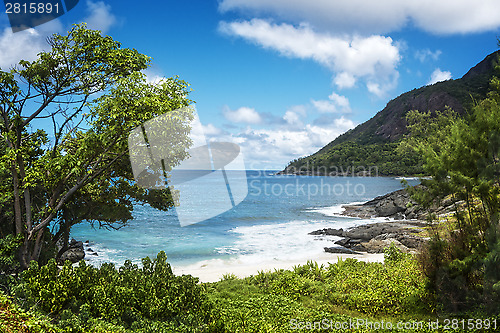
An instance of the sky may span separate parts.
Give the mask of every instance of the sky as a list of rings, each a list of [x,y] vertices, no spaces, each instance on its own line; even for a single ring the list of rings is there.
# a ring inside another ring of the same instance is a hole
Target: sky
[[[312,154],[346,131],[371,118],[392,99],[407,91],[440,81],[460,78],[472,67],[498,48],[497,39],[500,35],[500,0],[377,0],[172,0],[139,2],[126,0],[114,1],[81,0],[76,7],[61,17],[32,29],[12,33],[5,12],[0,13],[0,68],[7,70],[21,59],[34,60],[38,52],[48,49],[46,38],[54,33],[65,34],[74,23],[87,22],[89,28],[97,29],[121,42],[123,47],[133,48],[153,58],[152,65],[146,72],[149,80],[154,81],[162,77],[178,76],[189,83],[192,90],[190,97],[194,101],[206,134],[212,141],[228,141],[240,144],[247,169],[281,170],[293,159]]]

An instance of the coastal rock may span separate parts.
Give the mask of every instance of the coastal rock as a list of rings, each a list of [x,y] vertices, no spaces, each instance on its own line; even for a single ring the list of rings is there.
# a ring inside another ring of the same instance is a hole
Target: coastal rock
[[[422,237],[418,237],[418,236],[406,233],[390,233],[386,234],[383,234],[375,237],[372,239],[377,240],[395,239],[398,241],[403,245],[408,248],[413,249],[418,249],[425,241]]]
[[[378,223],[358,226],[350,230],[345,232],[345,236],[354,239],[360,239],[366,241],[371,239],[377,236],[388,233],[395,233],[401,230],[404,226],[399,223],[394,223],[388,222],[386,223]]]
[[[342,215],[361,218],[382,217],[387,217],[397,219],[425,219],[425,211],[411,199],[409,193],[403,189],[401,190],[395,191],[375,198],[361,205],[344,205]]]
[[[339,240],[333,243],[335,244],[340,245],[340,246],[349,248],[350,246],[350,238],[344,238],[340,240]]]
[[[68,245],[69,248],[65,251],[63,252],[59,258],[59,262],[63,263],[67,260],[71,261],[73,263],[79,262],[81,260],[85,257],[85,254],[83,242],[79,241],[74,240],[76,239],[71,239],[71,240]]]
[[[322,235],[333,236],[342,237],[344,232],[343,229],[339,229],[325,228],[326,229],[322,229],[314,231],[309,233],[309,235]]]
[[[408,253],[411,251],[396,239],[392,238],[389,238],[385,239],[372,239],[368,242],[362,244],[367,253],[382,253],[384,252],[384,248],[389,247],[393,244],[404,253]]]
[[[339,247],[325,248],[325,252],[338,253],[366,252],[373,253],[382,253],[384,248],[389,246],[393,243],[404,252],[410,252],[419,249],[426,240],[417,234],[423,231],[424,222],[414,221],[399,221],[397,222],[386,222],[357,226],[346,231],[339,229],[323,229],[315,231],[309,234],[316,235],[323,235],[327,236],[330,232],[339,238],[340,230],[343,238],[334,242]],[[325,231],[327,230],[336,230],[335,232]]]
[[[77,241],[73,238],[72,238],[69,244],[69,248],[81,248],[79,247],[83,248],[83,242],[81,241]]]
[[[396,204],[393,200],[392,202],[388,201],[390,202],[379,202],[376,207],[375,209],[378,215],[382,217],[387,217],[392,216],[396,214],[405,210],[405,208],[396,205]]]
[[[360,253],[347,248],[340,246],[336,246],[338,247],[324,247],[324,251],[328,253],[345,254],[362,254]]]
[[[362,205],[345,205],[341,207],[345,210],[340,214],[347,216],[361,218],[365,219],[373,217],[375,217],[377,214],[375,207]]]
[[[73,263],[79,262],[81,260],[85,257],[85,253],[83,249],[77,248],[70,248],[61,255],[60,260],[61,262],[65,262],[67,260],[71,261]]]

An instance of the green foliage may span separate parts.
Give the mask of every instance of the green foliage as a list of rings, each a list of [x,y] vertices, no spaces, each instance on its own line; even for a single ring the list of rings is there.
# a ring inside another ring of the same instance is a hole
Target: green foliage
[[[302,296],[309,296],[314,290],[314,283],[310,280],[295,273],[287,270],[279,270],[272,273],[262,273],[256,276],[254,282],[267,293],[273,295],[281,295],[293,300],[297,300]]]
[[[385,176],[414,175],[422,173],[421,162],[420,158],[414,152],[396,149],[400,142],[384,143],[372,143],[364,144],[348,141],[337,144],[327,151],[315,154],[305,158],[301,158],[290,162],[286,169],[288,172],[297,173],[311,171],[321,175],[374,176]]]
[[[44,276],[53,274],[52,262],[46,270],[34,264],[25,274],[25,282],[20,288],[24,295],[18,294],[18,300],[33,308],[49,308],[55,304],[65,304],[57,308],[59,312],[50,314],[53,324],[39,315],[21,310],[14,304],[3,305],[3,299],[0,293],[0,328],[7,332],[61,332],[76,333],[99,332],[103,333],[196,332],[291,332],[301,328],[313,332],[331,331],[336,332],[369,332],[374,331],[363,324],[352,329],[334,327],[335,323],[380,322],[392,323],[393,329],[386,332],[413,332],[432,331],[425,329],[396,329],[397,322],[420,321],[424,323],[436,319],[431,296],[425,289],[425,281],[412,255],[403,255],[395,248],[388,250],[385,263],[371,263],[348,259],[324,267],[313,262],[295,267],[293,271],[279,270],[272,272],[260,272],[256,275],[243,279],[230,276],[216,283],[202,284],[192,283],[195,278],[183,276],[176,277],[171,274],[170,266],[164,263],[164,254],[160,253],[155,260],[144,259],[144,267],[140,269],[129,263],[117,271],[111,264],[98,269],[81,264],[75,267],[65,266],[59,272],[55,271],[55,279],[63,281],[66,287],[58,282],[44,286]],[[485,318],[484,312],[469,313],[469,318]],[[47,302],[52,297],[63,297],[63,302]],[[176,314],[168,313],[174,309],[178,309]],[[189,295],[196,295],[193,303]],[[192,304],[189,309],[182,304]],[[24,331],[20,327],[32,329]],[[40,279],[42,284],[36,284]]]
[[[19,263],[17,259],[17,253],[23,239],[22,235],[15,236],[10,234],[4,238],[0,238],[0,287],[4,292],[10,293],[11,287],[17,283],[17,274],[19,270]]]
[[[300,276],[306,277],[312,280],[323,281],[324,281],[324,272],[325,272],[323,263],[320,265],[316,262],[309,260],[305,265],[301,265],[293,267],[293,271]]]
[[[197,279],[189,275],[175,276],[166,260],[166,255],[161,251],[155,260],[143,258],[142,269],[128,261],[118,270],[111,264],[103,264],[99,269],[86,265],[83,261],[74,268],[68,261],[60,270],[53,260],[41,268],[34,260],[22,276],[23,282],[17,290],[18,297],[25,298],[29,305],[59,320],[61,326],[73,332],[84,332],[95,324],[95,319],[99,318],[109,323],[126,328],[146,329],[153,327],[162,328],[164,332],[170,332],[169,328],[180,326],[199,331],[213,331],[218,327],[216,315],[203,287],[197,283]]]
[[[262,272],[255,276],[246,279],[224,280],[213,284],[208,288],[210,298],[214,301],[226,328],[227,332],[291,332],[291,324],[295,321],[319,321],[324,320],[343,321],[348,320],[349,316],[332,313],[328,311],[328,305],[317,301],[317,294],[311,294],[306,298],[296,296],[301,293],[297,290],[297,281],[303,279],[293,272],[280,270],[273,273],[266,273]],[[309,300],[314,300],[312,304],[305,304]],[[290,290],[286,290],[289,286]]]
[[[396,250],[390,249],[388,257],[388,264],[362,262],[349,258],[330,265],[327,273],[329,289],[329,298],[333,304],[373,315],[377,314],[398,315],[406,313],[408,314],[427,313],[432,311],[429,295],[426,291],[425,279],[418,271],[418,266],[414,259],[408,256],[399,254],[395,255]]]
[[[412,319],[425,318],[433,315],[432,296],[425,290],[425,279],[419,270],[417,264],[411,255],[403,254],[396,249],[391,249],[387,263],[365,263],[350,258],[325,267],[313,262],[294,267],[292,271],[282,270],[271,272],[261,272],[245,279],[227,279],[210,285],[208,289],[209,296],[214,302],[228,331],[233,332],[290,332],[297,323],[310,324],[313,332],[320,332],[319,323],[342,322],[356,321],[357,319],[374,320],[397,321],[407,317]],[[353,331],[369,332],[370,329],[361,328]],[[331,331],[346,331],[345,328]]]
[[[497,313],[500,297],[496,290],[500,276],[494,272],[500,270],[500,262],[498,258],[500,190],[500,86],[498,78],[493,78],[490,92],[487,98],[476,105],[471,114],[464,118],[458,117],[449,110],[445,113],[437,113],[434,118],[428,113],[410,112],[408,119],[411,136],[405,142],[424,158],[424,170],[433,178],[422,180],[426,190],[414,190],[413,198],[424,205],[435,205],[446,196],[456,205],[453,218],[449,220],[447,228],[434,228],[434,234],[421,256],[422,269],[430,281],[430,287],[436,292],[445,310],[459,312],[481,304],[486,304]]]
[[[387,264],[396,264],[401,262],[402,261],[406,260],[411,259],[411,255],[403,252],[393,243],[388,247],[384,248],[384,262]]]
[[[23,239],[21,235],[16,236],[9,234],[4,238],[0,238],[0,273],[9,274],[15,272],[19,268],[19,264],[16,258],[18,248],[19,248]]]
[[[0,332],[5,333],[29,333],[34,332],[55,333],[61,332],[63,331],[51,323],[47,318],[30,312],[25,311],[13,303],[0,291]]]
[[[66,244],[72,226],[85,220],[106,227],[119,227],[132,218],[133,203],[147,203],[156,209],[167,210],[174,206],[174,201],[170,191],[165,189],[142,189],[135,184],[128,154],[128,136],[131,130],[151,119],[193,103],[187,97],[189,93],[188,84],[176,77],[165,79],[157,83],[148,83],[142,71],[149,66],[150,58],[134,49],[123,48],[120,43],[96,30],[87,29],[84,23],[75,26],[65,35],[55,34],[48,39],[50,49],[40,53],[34,61],[20,61],[18,66],[6,71],[0,71],[0,153],[0,236],[8,234],[24,235],[18,258],[22,269],[27,269],[29,261],[35,259],[42,265],[50,254],[47,250],[60,240]],[[187,153],[181,149],[187,140],[185,133],[181,130],[173,158],[165,162],[167,169],[176,165]],[[44,130],[36,129],[39,118],[51,118],[53,126]],[[186,124],[193,116],[186,114],[179,122]]]

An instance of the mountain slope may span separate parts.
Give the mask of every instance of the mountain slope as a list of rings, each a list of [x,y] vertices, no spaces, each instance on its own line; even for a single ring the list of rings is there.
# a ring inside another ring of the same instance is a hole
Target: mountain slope
[[[434,112],[438,110],[442,111],[449,107],[459,114],[464,115],[470,110],[475,102],[485,98],[489,87],[489,83],[494,74],[495,63],[498,58],[500,50],[489,55],[482,61],[470,70],[460,79],[450,80],[419,88],[403,94],[389,102],[386,107],[369,120],[346,132],[312,155],[292,161],[282,172],[286,174],[303,174],[332,175],[360,173],[375,175],[406,175],[422,173],[419,158],[408,153],[400,153],[395,150],[399,142],[407,132],[406,123],[406,115],[410,110],[429,111]]]

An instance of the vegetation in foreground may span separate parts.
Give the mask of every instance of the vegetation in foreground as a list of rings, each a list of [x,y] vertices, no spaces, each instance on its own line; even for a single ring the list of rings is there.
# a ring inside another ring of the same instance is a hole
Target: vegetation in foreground
[[[437,113],[433,118],[430,113],[409,112],[409,124],[411,136],[407,138],[406,145],[423,156],[425,162],[423,166],[430,179],[421,180],[426,189],[410,188],[414,198],[424,205],[430,205],[447,200],[454,208],[454,213],[447,228],[443,228],[437,223],[432,224],[431,239],[421,255],[421,267],[429,282],[429,287],[437,293],[441,304],[446,305],[448,311],[459,312],[472,308],[479,308],[498,313],[500,306],[500,136],[500,81],[496,76],[491,82],[491,89],[487,98],[476,105],[472,113],[465,118],[458,117],[451,109],[444,113]]]
[[[311,262],[293,269],[265,272],[243,279],[226,276],[219,282],[200,284],[191,275],[174,276],[163,252],[155,260],[144,259],[142,269],[128,262],[118,270],[111,264],[97,269],[82,262],[77,266],[65,265],[59,270],[54,261],[40,268],[35,262],[23,273],[20,281],[11,287],[14,295],[11,300],[1,294],[0,332],[287,332],[310,328],[314,331],[324,331],[326,325],[334,331],[371,332],[374,326],[383,322],[386,328],[393,325],[392,331],[427,331],[429,321],[443,320],[436,315],[435,296],[426,289],[426,280],[419,269],[417,260],[411,255],[401,253],[396,247],[386,248],[385,263],[368,263],[351,259],[341,260],[326,267]],[[349,329],[338,325],[352,323]],[[405,323],[406,329],[396,329]],[[473,312],[466,315],[477,317]]]

